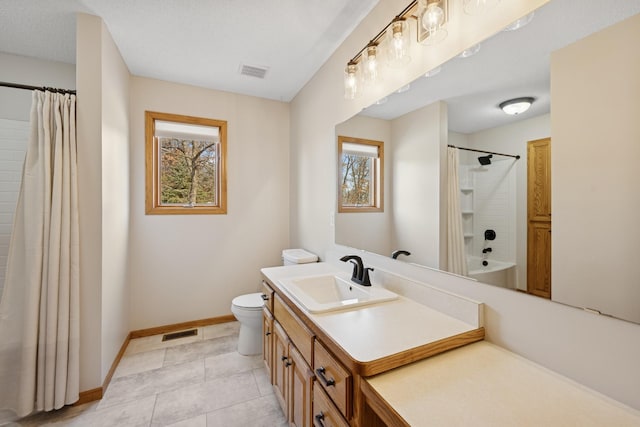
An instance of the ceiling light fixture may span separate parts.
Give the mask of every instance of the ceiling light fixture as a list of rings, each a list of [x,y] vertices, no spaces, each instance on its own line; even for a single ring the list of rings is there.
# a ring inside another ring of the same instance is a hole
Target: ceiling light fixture
[[[523,113],[529,109],[535,99],[532,97],[521,97],[505,101],[499,104],[499,108],[503,110],[506,114],[513,115],[517,115]]]
[[[482,14],[495,7],[501,0],[464,0],[463,5],[464,12],[470,15],[478,15]]]

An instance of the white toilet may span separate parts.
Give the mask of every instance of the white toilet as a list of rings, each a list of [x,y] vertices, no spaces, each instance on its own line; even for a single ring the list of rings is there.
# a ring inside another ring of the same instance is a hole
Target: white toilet
[[[262,333],[262,309],[264,305],[262,294],[258,292],[239,296],[232,299],[231,311],[236,318],[240,323],[240,329],[238,343],[238,352],[243,355],[254,355],[262,353],[263,334]],[[317,261],[317,256],[302,249],[287,249],[282,252],[284,265],[303,264]]]
[[[232,301],[231,311],[236,318],[240,323],[240,327],[238,343],[238,352],[243,355],[254,355],[262,352],[262,310],[264,303],[262,297],[262,293],[252,293],[235,297]]]

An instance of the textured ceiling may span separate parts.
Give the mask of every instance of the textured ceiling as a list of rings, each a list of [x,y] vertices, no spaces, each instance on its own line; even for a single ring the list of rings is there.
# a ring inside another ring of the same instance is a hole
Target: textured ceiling
[[[279,0],[273,1],[249,0],[0,0],[0,51],[75,64],[75,13],[82,12],[99,16],[104,20],[132,74],[187,84],[284,101],[291,100],[357,25],[379,1],[377,0]],[[259,79],[238,74],[242,64],[268,68],[265,78]]]

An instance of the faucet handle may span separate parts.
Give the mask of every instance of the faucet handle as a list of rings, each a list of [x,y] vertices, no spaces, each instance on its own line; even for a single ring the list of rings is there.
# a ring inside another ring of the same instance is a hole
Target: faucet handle
[[[369,275],[369,271],[374,271],[374,268],[368,267],[366,269],[365,267],[363,274],[362,281],[361,285],[366,286],[371,286],[370,278]]]

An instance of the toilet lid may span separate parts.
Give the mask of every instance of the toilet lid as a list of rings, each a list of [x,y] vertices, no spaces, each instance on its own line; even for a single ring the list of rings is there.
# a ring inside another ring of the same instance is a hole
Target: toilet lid
[[[264,302],[262,298],[262,293],[253,293],[251,294],[247,294],[235,297],[232,301],[232,304],[238,307],[247,308],[251,308],[260,309],[264,306]]]

